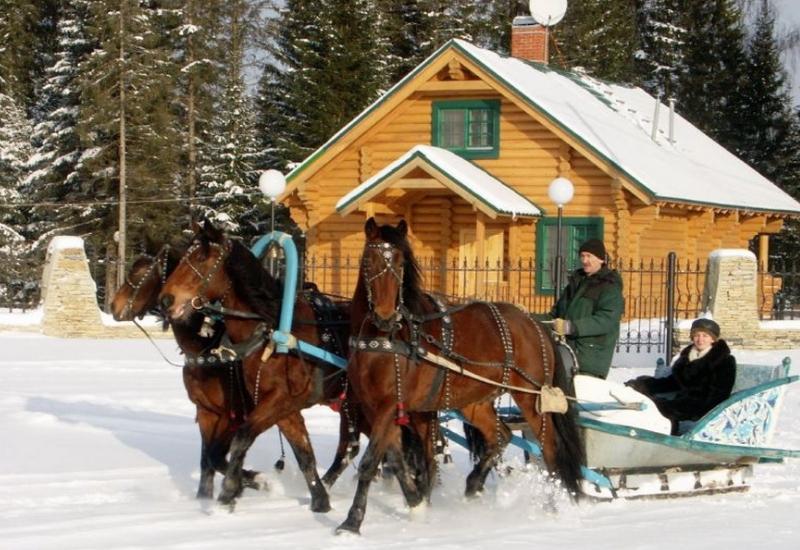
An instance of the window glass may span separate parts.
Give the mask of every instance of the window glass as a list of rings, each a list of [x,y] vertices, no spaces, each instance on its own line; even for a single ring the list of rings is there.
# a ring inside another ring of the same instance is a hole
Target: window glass
[[[499,116],[500,102],[496,100],[455,100],[453,101],[434,101],[433,106],[433,125],[432,144],[441,147],[448,149],[466,158],[497,158],[499,150]]]
[[[442,120],[441,131],[442,141],[441,146],[448,148],[463,148],[465,143],[464,138],[465,132],[464,130],[467,111],[459,109],[448,109],[442,111]]]

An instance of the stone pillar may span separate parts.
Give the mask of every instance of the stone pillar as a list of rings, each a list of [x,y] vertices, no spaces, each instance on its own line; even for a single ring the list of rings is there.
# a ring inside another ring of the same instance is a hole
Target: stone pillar
[[[732,343],[739,343],[759,331],[757,262],[754,253],[743,249],[716,249],[709,256],[709,268],[703,295],[703,307],[721,327],[723,338]]]
[[[102,331],[102,321],[96,298],[96,285],[89,272],[87,259],[82,238],[69,236],[58,236],[53,239],[48,247],[46,263],[43,274],[42,289],[43,311],[42,332],[47,335],[61,337],[76,337],[92,335]]]

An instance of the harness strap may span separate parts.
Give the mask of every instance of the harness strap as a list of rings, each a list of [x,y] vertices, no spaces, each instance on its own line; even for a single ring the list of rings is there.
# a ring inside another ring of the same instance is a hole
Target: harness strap
[[[543,390],[526,388],[496,382],[466,369],[462,366],[452,362],[445,358],[435,354],[427,352],[424,348],[418,347],[415,352],[418,357],[445,369],[475,380],[501,389],[529,394],[540,395]],[[350,337],[350,347],[360,351],[394,353],[410,357],[412,352],[410,347],[404,341],[392,341],[384,337],[362,339]],[[549,388],[548,392],[559,393],[567,400],[577,401],[576,398],[564,395],[560,388],[549,386],[541,386]]]
[[[236,344],[232,343],[227,333],[224,334],[218,347],[210,351],[210,354],[217,357],[220,361],[226,362],[230,362],[238,360],[243,360],[255,351],[263,346],[268,334],[268,327],[266,323],[262,322],[257,325],[248,339],[240,343]]]
[[[258,314],[224,307],[220,304],[214,303],[207,303],[197,309],[206,313],[215,313],[220,315],[257,320],[265,320],[262,316]]]

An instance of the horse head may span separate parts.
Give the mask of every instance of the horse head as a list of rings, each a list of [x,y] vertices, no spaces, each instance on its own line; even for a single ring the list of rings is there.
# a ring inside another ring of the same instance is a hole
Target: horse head
[[[124,283],[116,292],[112,300],[111,308],[114,319],[118,321],[128,321],[138,318],[142,318],[147,312],[158,312],[158,295],[167,277],[177,263],[176,250],[168,244],[164,244],[154,255],[148,254],[143,254],[136,259],[126,275]]]
[[[223,299],[230,286],[230,282],[225,274],[224,265],[230,253],[232,245],[225,235],[207,220],[201,225],[195,224],[195,232],[193,240],[178,264],[162,285],[158,300],[163,312],[170,321],[186,321],[194,311],[201,309],[209,303]]]
[[[361,263],[361,276],[373,322],[380,331],[391,331],[401,319],[406,311],[414,311],[420,293],[420,273],[407,239],[408,227],[403,219],[395,226],[387,225],[379,226],[372,217],[366,223],[364,228],[366,241]]]
[[[160,305],[170,321],[185,322],[193,312],[204,309],[207,305],[215,302],[257,314],[263,319],[273,322],[278,318],[282,287],[269,274],[247,248],[236,240],[230,239],[207,220],[201,226],[197,226],[193,241],[175,269],[165,282],[159,296]]]

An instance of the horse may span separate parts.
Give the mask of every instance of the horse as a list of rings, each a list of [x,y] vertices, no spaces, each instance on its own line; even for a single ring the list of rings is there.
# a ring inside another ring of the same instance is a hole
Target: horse
[[[209,351],[218,347],[225,328],[224,323],[197,312],[185,323],[174,324],[172,328],[177,344],[188,360],[183,367],[183,380],[189,398],[196,406],[196,418],[201,436],[201,474],[197,494],[197,498],[213,498],[213,481],[215,472],[225,473],[228,466],[227,456],[236,427],[253,408],[252,398],[245,388],[240,361],[197,364],[200,357],[210,358]],[[160,315],[158,296],[166,279],[180,261],[182,254],[177,248],[165,245],[155,255],[143,254],[134,261],[122,285],[115,294],[111,307],[115,320],[122,321],[140,319],[148,312]],[[343,413],[340,429],[340,440],[334,462],[323,477],[323,482],[330,487],[358,452],[358,439]],[[243,469],[243,485],[248,488],[263,489],[267,485],[259,472]],[[280,421],[289,433],[296,432],[289,421]]]
[[[247,451],[257,436],[273,425],[291,417],[297,418],[303,446],[297,457],[312,496],[311,509],[316,512],[330,511],[329,496],[317,474],[314,454],[300,411],[317,403],[339,404],[346,395],[346,377],[343,371],[332,365],[298,353],[272,354],[268,334],[276,328],[282,293],[281,285],[262,266],[249,250],[239,242],[228,238],[206,221],[176,268],[165,281],[159,298],[162,309],[173,327],[189,324],[195,312],[216,301],[220,304],[227,332],[233,345],[250,347],[242,359],[245,384],[255,404],[243,423],[238,427],[231,443],[229,463],[218,500],[224,504],[233,504],[242,491],[242,465]],[[321,347],[325,345],[309,299],[301,293],[295,300],[292,333],[299,339]],[[344,323],[336,335],[345,349],[349,327]],[[345,400],[344,410],[347,415],[356,416],[355,408]]]
[[[347,532],[358,533],[365,514],[369,484],[380,461],[385,455],[393,458],[403,471],[403,451],[399,428],[409,411],[430,411],[461,408],[490,401],[505,392],[510,393],[531,430],[538,438],[546,465],[551,474],[559,476],[564,487],[574,496],[578,495],[581,466],[585,460],[574,407],[564,396],[571,392],[551,334],[519,308],[509,303],[471,302],[441,310],[434,307],[421,288],[421,273],[407,238],[408,227],[405,222],[380,226],[371,217],[364,226],[366,240],[362,255],[360,273],[351,305],[352,346],[348,378],[372,429],[369,445],[360,463],[357,489],[346,520],[337,528],[337,533]],[[493,437],[485,428],[478,427],[489,442]],[[555,415],[550,409],[565,411]],[[554,397],[545,401],[541,394]]]

